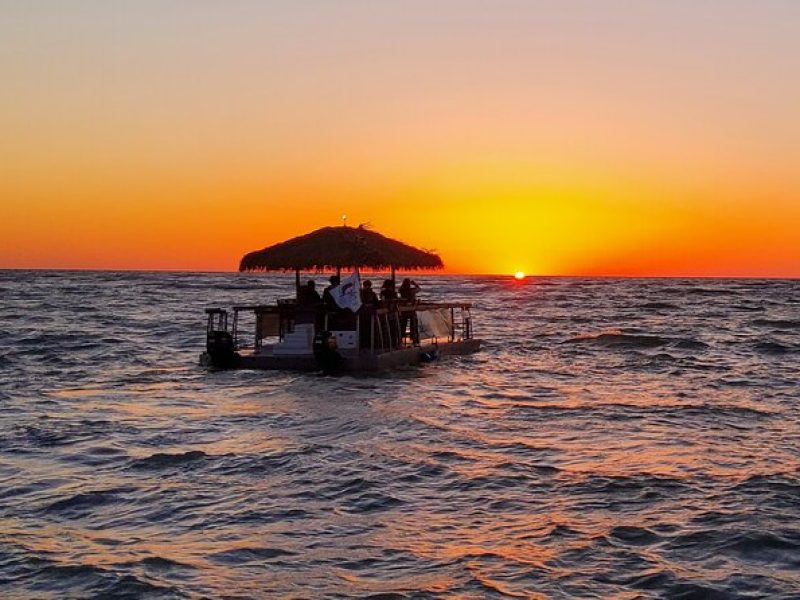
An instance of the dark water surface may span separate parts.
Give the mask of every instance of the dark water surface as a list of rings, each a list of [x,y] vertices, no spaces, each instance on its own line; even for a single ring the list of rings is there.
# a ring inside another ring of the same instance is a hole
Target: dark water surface
[[[0,596],[6,598],[618,598],[800,598],[800,281],[548,279],[515,284],[504,278],[420,277],[427,298],[475,299],[476,333],[488,342],[484,352],[468,357],[373,377],[261,372],[209,372],[196,365],[204,340],[203,306],[273,300],[291,288],[291,278],[230,274],[0,272]]]

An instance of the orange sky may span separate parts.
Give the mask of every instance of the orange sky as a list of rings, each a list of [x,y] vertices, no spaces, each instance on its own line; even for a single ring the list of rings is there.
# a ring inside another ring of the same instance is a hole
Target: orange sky
[[[324,225],[367,222],[380,232],[441,253],[450,272],[618,275],[800,276],[800,77],[800,4],[784,1],[712,3],[677,0],[665,6],[617,1],[572,3],[505,1],[491,10],[490,3],[442,1],[434,8],[424,2],[384,3],[191,3],[122,2],[22,3],[0,7],[0,204],[0,268],[235,269],[242,254]]]

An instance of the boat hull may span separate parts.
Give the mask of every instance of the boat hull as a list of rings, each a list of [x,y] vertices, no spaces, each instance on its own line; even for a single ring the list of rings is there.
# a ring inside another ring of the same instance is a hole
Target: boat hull
[[[359,352],[340,352],[341,360],[336,369],[347,372],[375,371],[416,365],[434,360],[441,356],[466,355],[480,351],[481,339],[467,339],[435,344],[425,344],[381,353]],[[237,352],[235,363],[225,368],[266,370],[319,371],[322,367],[313,354],[291,355],[279,355],[265,351],[260,352]],[[200,365],[214,367],[207,352],[203,352],[200,358]]]

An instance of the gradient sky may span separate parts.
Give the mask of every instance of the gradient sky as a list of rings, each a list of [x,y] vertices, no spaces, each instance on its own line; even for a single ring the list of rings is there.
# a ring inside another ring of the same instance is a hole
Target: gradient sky
[[[450,272],[637,275],[800,276],[800,1],[757,0],[381,1],[65,1],[0,0],[0,267],[232,270],[242,254],[324,225],[368,222],[375,230],[441,253]]]

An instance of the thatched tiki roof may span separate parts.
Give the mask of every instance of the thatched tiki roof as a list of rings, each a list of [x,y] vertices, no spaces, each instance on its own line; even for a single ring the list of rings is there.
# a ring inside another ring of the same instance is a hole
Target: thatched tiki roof
[[[322,228],[312,232],[245,255],[240,262],[240,271],[303,270],[321,270],[327,268],[361,267],[365,268],[401,270],[438,269],[444,267],[441,258],[435,253],[421,250],[362,227],[337,226]]]

